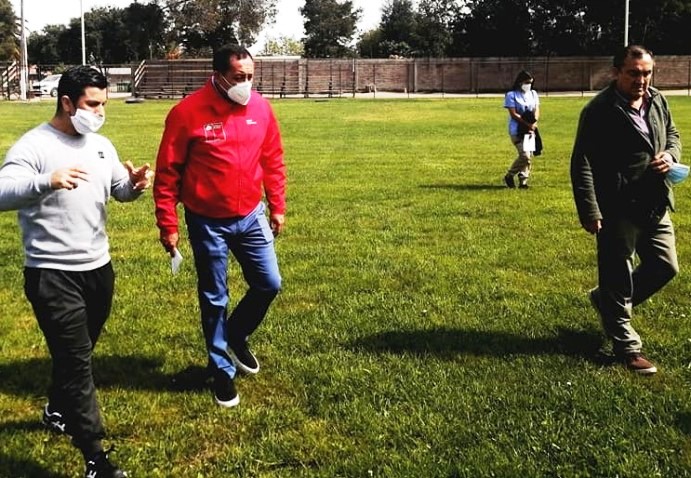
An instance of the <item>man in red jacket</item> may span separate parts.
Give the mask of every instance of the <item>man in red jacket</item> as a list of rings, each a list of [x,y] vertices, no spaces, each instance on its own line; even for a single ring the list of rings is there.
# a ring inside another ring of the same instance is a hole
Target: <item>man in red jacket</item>
[[[182,202],[197,273],[202,327],[206,342],[210,366],[213,370],[215,400],[220,406],[233,407],[240,402],[233,381],[237,370],[251,374],[258,373],[259,363],[248,347],[248,338],[260,324],[282,284],[274,247],[274,237],[282,231],[285,218],[285,187],[286,175],[281,138],[278,125],[269,103],[251,88],[254,70],[253,58],[246,49],[237,45],[226,45],[215,51],[213,58],[213,74],[204,87],[181,101],[168,114],[157,158],[154,198],[161,243],[171,256],[175,255],[179,239],[176,205]],[[237,259],[248,286],[246,294],[231,313],[227,314],[228,301],[227,270],[229,252]],[[262,195],[268,202],[270,215],[267,221]]]

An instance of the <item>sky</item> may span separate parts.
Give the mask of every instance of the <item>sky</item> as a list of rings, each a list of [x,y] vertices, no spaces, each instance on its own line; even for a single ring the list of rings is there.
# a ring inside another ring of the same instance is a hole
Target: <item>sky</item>
[[[68,24],[71,18],[78,18],[81,14],[81,3],[85,12],[97,7],[110,7],[125,8],[131,4],[134,0],[23,0],[25,21],[29,31],[39,31],[47,24]],[[260,34],[259,44],[249,48],[254,54],[260,49],[265,38],[269,37],[275,39],[282,36],[291,37],[298,40],[304,35],[303,19],[298,10],[304,4],[304,0],[277,0],[277,14],[275,23]],[[370,30],[378,25],[381,15],[381,10],[384,0],[353,0],[354,7],[362,9],[361,20],[358,25],[358,32]],[[16,15],[20,17],[22,0],[10,0]],[[139,3],[148,3],[148,0],[139,0]]]

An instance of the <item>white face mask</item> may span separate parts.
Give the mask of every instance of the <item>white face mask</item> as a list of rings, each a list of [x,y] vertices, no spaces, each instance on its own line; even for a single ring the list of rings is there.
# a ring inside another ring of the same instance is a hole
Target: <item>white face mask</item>
[[[523,92],[528,93],[531,89],[532,85],[529,83],[525,83],[521,85],[521,88]]]
[[[230,99],[235,102],[241,105],[246,106],[250,101],[252,85],[252,81],[248,80],[231,86],[227,89],[227,94]]]
[[[98,131],[105,122],[105,116],[96,114],[90,111],[77,108],[75,114],[75,115],[69,117],[76,132],[82,135],[89,133],[94,133]]]

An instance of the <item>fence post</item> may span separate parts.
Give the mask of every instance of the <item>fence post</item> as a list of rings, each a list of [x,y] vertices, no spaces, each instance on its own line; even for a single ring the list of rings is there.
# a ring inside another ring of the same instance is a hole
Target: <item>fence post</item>
[[[441,67],[441,88],[442,98],[444,98],[445,88],[445,65],[444,60],[442,60]]]
[[[343,88],[343,81],[342,77],[343,69],[343,64],[339,62],[338,73],[338,94],[340,98],[342,96]]]
[[[130,75],[131,93],[132,97],[136,97],[137,96],[136,91],[135,81],[136,71],[136,64],[132,63],[130,63]]]
[[[330,61],[329,68],[330,66],[330,74],[328,90],[328,97],[331,98],[333,97],[333,60],[332,58],[328,61]]]

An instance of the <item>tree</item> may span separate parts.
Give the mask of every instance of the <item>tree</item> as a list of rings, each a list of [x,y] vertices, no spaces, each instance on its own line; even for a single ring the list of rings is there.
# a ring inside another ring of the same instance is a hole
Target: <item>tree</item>
[[[609,55],[623,46],[624,6],[622,0],[468,0],[465,5],[468,13],[456,18],[452,26],[454,40],[451,50],[458,53],[465,44],[465,51],[474,56],[579,55]],[[661,0],[654,2],[643,0],[630,0],[629,42],[644,44],[657,53],[680,54],[691,52],[691,0]]]
[[[436,57],[442,57],[446,56],[446,51],[452,43],[452,37],[451,26],[454,19],[454,13],[457,7],[454,0],[420,0],[418,7],[417,18],[417,27],[413,36],[413,45],[414,49],[413,53],[415,56]]]
[[[9,0],[0,0],[0,61],[9,61],[18,58],[19,46],[17,36],[19,32],[17,26],[18,19],[15,15],[11,4]]]
[[[691,52],[691,0],[659,0],[651,4],[640,0],[632,0],[630,4],[630,29],[629,33],[630,43],[636,43],[643,44],[657,54],[685,54]]]
[[[165,16],[163,10],[154,2],[143,4],[133,2],[128,8],[95,8],[85,14],[85,40],[87,51],[87,60],[92,59],[95,63],[104,64],[128,63],[146,58],[163,57],[165,50],[164,36],[165,32]],[[61,63],[74,64],[81,63],[81,22],[79,18],[73,18],[68,26],[58,25],[48,25],[40,33],[34,33],[29,37],[28,48],[30,62],[38,64],[54,64]]]
[[[306,57],[317,58],[337,58],[351,56],[354,50],[349,46],[356,32],[356,26],[361,14],[361,9],[354,9],[352,1],[347,0],[340,4],[337,0],[306,0],[304,6],[300,8],[300,12],[305,19],[304,26],[306,35],[303,41]]]
[[[357,44],[357,51],[359,56],[363,58],[380,58],[384,56],[381,52],[382,36],[383,38],[382,32],[380,28],[375,28],[362,34]]]
[[[419,25],[419,17],[415,11],[411,0],[391,0],[382,8],[382,16],[380,24],[381,36],[380,57],[400,56],[404,57],[411,56],[413,50],[416,42],[415,38]]]
[[[28,55],[30,64],[48,65],[53,64],[57,64],[61,62],[61,55],[59,47],[59,39],[65,34],[67,27],[63,25],[47,25],[42,31],[31,33],[28,38],[27,45]]]
[[[556,54],[561,55],[580,55],[587,54],[598,40],[597,27],[586,22],[587,3],[580,0],[551,0],[549,1],[535,1],[532,10],[532,17],[531,26],[534,40],[533,53],[544,55]]]
[[[123,25],[127,33],[128,61],[139,61],[145,59],[164,57],[166,43],[165,41],[166,21],[165,13],[157,3],[153,2],[146,5],[134,2],[124,9],[123,20]]]
[[[265,22],[275,16],[275,0],[244,0],[240,1],[218,0],[166,0],[173,32],[176,40],[183,45],[186,56],[209,56],[212,52],[213,48],[229,43],[253,44],[255,39]]]
[[[449,57],[461,57],[470,56],[470,46],[468,40],[468,27],[471,16],[470,11],[466,4],[463,4],[456,9],[452,20],[449,27],[450,28],[451,42],[447,49],[447,53]]]
[[[117,8],[96,8],[85,14],[85,29],[88,40],[86,44],[88,57],[100,64],[124,63],[129,61],[129,55],[131,40],[129,33],[125,27],[125,13],[123,9]]]
[[[473,56],[516,56],[529,55],[532,50],[531,16],[528,4],[525,0],[475,0],[466,4],[470,11],[466,25],[465,40],[468,45],[468,51]]]
[[[275,39],[270,37],[267,37],[263,50],[258,54],[262,56],[302,56],[304,53],[304,47],[302,43],[294,38],[285,36],[281,36]]]
[[[61,63],[70,64],[81,64],[82,51],[81,46],[81,23],[79,18],[73,18],[65,29],[57,39],[57,49]],[[85,41],[86,45],[91,45],[94,41],[93,35],[89,35],[89,29],[86,25],[87,16],[85,13]]]

